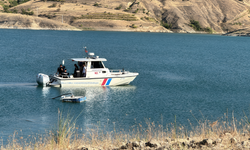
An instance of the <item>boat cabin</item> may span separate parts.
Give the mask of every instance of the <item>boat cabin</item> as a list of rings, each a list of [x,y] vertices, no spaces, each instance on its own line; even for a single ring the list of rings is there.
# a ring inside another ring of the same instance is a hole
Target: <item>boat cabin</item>
[[[103,63],[104,61],[108,61],[104,58],[99,58],[98,56],[94,57],[94,53],[89,53],[89,57],[85,58],[71,58],[72,61],[74,61],[78,62],[78,66],[80,67],[84,64],[85,64],[86,70],[86,78],[93,78],[106,76],[111,73],[107,67],[106,69]],[[79,69],[79,74],[77,70],[77,75],[74,77],[80,77],[80,71]]]

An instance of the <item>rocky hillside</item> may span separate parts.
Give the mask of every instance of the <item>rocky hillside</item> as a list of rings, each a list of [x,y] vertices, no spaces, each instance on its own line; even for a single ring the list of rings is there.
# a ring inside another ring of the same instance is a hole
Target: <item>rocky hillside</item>
[[[96,1],[88,0],[32,0],[27,2],[20,0],[15,1],[0,0],[0,11],[2,10],[0,21],[0,26],[14,27],[18,24],[23,27],[30,27],[30,26],[15,18],[16,15],[11,15],[6,12],[11,12],[19,14],[19,18],[24,15],[33,17],[33,22],[42,28],[46,26],[40,26],[39,19],[46,20],[47,24],[51,20],[55,21],[52,24],[60,23],[71,28],[71,26],[79,29],[88,30],[136,31],[167,32],[182,32],[186,33],[201,32],[206,32],[223,33],[241,30],[242,32],[246,32],[250,23],[250,0],[94,0]],[[55,26],[46,25],[47,28],[63,28]],[[5,18],[9,18],[10,22]]]
[[[71,26],[67,24],[61,23],[53,20],[45,19],[23,15],[15,14],[6,14],[0,13],[0,28],[6,28],[25,29],[45,29],[49,30],[53,29],[62,30],[80,30],[75,27]]]

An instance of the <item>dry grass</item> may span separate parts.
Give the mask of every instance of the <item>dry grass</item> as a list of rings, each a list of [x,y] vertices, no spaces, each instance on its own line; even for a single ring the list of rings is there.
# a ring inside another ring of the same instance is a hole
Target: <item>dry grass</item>
[[[247,116],[239,122],[234,118],[233,113],[229,123],[228,119],[228,115],[226,114],[219,119],[215,121],[202,120],[200,121],[197,120],[198,126],[195,127],[190,123],[192,130],[188,130],[183,126],[177,124],[175,119],[174,123],[168,125],[164,127],[163,125],[157,125],[149,120],[146,123],[148,127],[144,127],[140,124],[134,126],[132,130],[128,132],[121,130],[117,131],[114,124],[114,128],[112,132],[106,131],[105,127],[101,128],[97,125],[90,129],[88,129],[86,134],[79,135],[77,132],[79,130],[75,126],[75,122],[68,115],[65,119],[63,116],[59,115],[58,120],[58,129],[54,131],[49,132],[47,136],[42,137],[33,139],[33,142],[26,142],[26,140],[22,138],[18,139],[14,136],[18,133],[15,132],[13,136],[11,141],[6,145],[1,147],[2,150],[15,149],[23,149],[27,150],[32,149],[42,149],[46,150],[53,149],[78,149],[84,147],[90,149],[110,149],[119,148],[123,145],[130,142],[135,141],[144,141],[144,143],[148,141],[156,140],[162,143],[168,141],[170,144],[170,141],[181,142],[187,139],[192,139],[196,141],[201,141],[204,139],[211,139],[214,141],[219,138],[222,139],[223,147],[226,148],[233,148],[232,141],[230,143],[230,138],[234,137],[238,141],[247,141],[249,136],[249,124]]]
[[[82,15],[81,17],[75,17],[75,19],[101,19],[116,20],[120,20],[131,21],[135,21],[137,20],[136,17],[132,16],[129,14],[120,14],[104,13],[91,13],[90,15],[90,13],[86,15]]]

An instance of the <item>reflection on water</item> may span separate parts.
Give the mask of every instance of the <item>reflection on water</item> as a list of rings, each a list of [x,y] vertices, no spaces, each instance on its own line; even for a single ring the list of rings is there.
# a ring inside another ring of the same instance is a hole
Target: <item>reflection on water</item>
[[[86,96],[87,100],[81,103],[61,103],[65,106],[64,108],[66,111],[71,110],[71,113],[75,113],[77,117],[77,115],[81,114],[76,123],[80,126],[79,127],[85,130],[87,128],[92,128],[94,123],[95,124],[98,122],[99,125],[104,126],[107,124],[107,120],[108,120],[113,117],[114,112],[118,117],[119,115],[117,114],[124,112],[125,107],[132,99],[130,97],[135,94],[134,93],[136,89],[136,86],[128,85],[127,86],[123,86],[99,87],[89,87],[67,88],[50,88],[57,90],[58,95],[60,95],[66,93],[72,93],[76,96]]]
[[[42,93],[43,97],[48,97],[49,93],[49,91],[50,87],[42,87]]]
[[[109,96],[115,93],[117,94],[122,92],[123,96],[126,96],[130,92],[135,90],[137,88],[134,86],[128,85],[126,86],[116,86],[112,87],[107,86],[93,87],[84,87],[68,88],[70,87],[64,88],[66,87],[61,88],[57,88],[61,95],[62,94],[68,93],[72,93],[76,96],[85,96],[87,97],[87,101],[93,101],[106,100],[110,97]]]

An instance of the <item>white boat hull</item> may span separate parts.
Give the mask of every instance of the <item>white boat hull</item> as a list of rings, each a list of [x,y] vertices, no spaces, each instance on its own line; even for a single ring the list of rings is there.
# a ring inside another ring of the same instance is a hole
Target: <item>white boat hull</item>
[[[88,86],[113,86],[122,85],[126,85],[133,81],[136,77],[138,74],[136,73],[135,75],[131,76],[113,77],[109,77],[91,78],[83,78],[85,77],[77,78],[69,78],[53,77],[53,79],[55,79],[57,85],[60,85],[60,87],[71,87]]]

